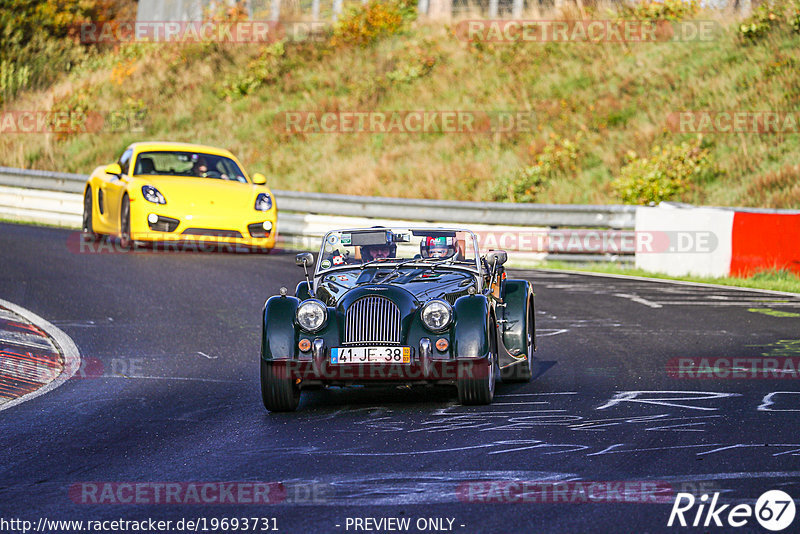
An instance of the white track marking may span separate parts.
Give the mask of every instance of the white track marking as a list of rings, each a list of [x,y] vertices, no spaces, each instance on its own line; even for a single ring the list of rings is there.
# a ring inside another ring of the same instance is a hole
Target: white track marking
[[[636,295],[628,294],[618,293],[613,295],[617,297],[625,298],[632,301],[655,309],[662,308],[662,304],[657,303],[643,298]]]
[[[1,309],[0,310],[0,319],[15,322],[18,320],[19,316],[8,311]]]
[[[199,351],[198,350],[197,354],[202,356],[210,360],[216,359],[219,357],[217,356],[211,356]]]
[[[753,292],[776,295],[790,296],[796,298],[800,297],[800,294],[796,293],[762,289],[750,288],[685,281],[628,275],[569,270],[559,270],[540,268],[534,268],[527,269],[512,269],[518,271],[538,271],[546,273],[563,273],[620,279],[625,280],[635,280],[649,282],[689,286],[704,287],[714,289],[723,289],[736,291]]]
[[[40,335],[23,332],[0,331],[0,342],[37,349],[44,349],[53,352],[57,352],[57,350],[50,340]]]
[[[80,367],[80,353],[76,345],[69,336],[49,322],[30,311],[0,298],[0,304],[33,324],[49,335],[63,356],[64,362],[63,370],[57,378],[38,389],[34,391],[0,405],[0,411],[7,409],[40,396],[60,386],[74,375]]]
[[[769,407],[775,404],[773,397],[780,394],[793,395],[800,395],[800,391],[778,391],[776,392],[772,392],[763,397],[762,402],[757,408],[758,411],[781,412],[799,412],[800,408],[788,409],[773,409]]]
[[[92,320],[80,321],[70,321],[54,321],[53,324],[60,327],[76,327],[89,328],[93,327],[98,326],[96,322]]]
[[[536,329],[536,336],[537,338],[553,336],[568,332],[570,329]],[[548,333],[539,333],[545,331]],[[555,331],[548,331],[553,330]]]
[[[595,409],[600,410],[612,407],[618,404],[626,402],[648,404],[671,407],[708,411],[714,411],[719,409],[715,407],[695,406],[687,404],[679,404],[673,401],[695,401],[733,397],[741,396],[741,394],[735,393],[692,391],[659,391],[655,390],[645,391],[628,391],[618,392],[608,401],[603,405]],[[661,398],[655,396],[662,394],[680,395]],[[645,395],[644,399],[639,395]]]
[[[185,377],[163,376],[150,376],[128,375],[119,374],[115,375],[111,375],[98,377],[104,379],[112,379],[119,378],[133,380],[164,380],[187,381],[209,382],[216,383],[240,383],[240,381],[234,380],[215,379],[198,377]]]

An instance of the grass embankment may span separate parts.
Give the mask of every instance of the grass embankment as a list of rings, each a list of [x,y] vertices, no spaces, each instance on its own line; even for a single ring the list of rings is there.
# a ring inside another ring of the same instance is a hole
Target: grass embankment
[[[786,24],[773,26],[750,39],[743,36],[734,20],[722,21],[722,31],[711,41],[644,43],[468,43],[457,37],[453,26],[413,22],[413,10],[402,6],[369,19],[377,31],[362,36],[354,24],[316,42],[259,45],[203,44],[135,44],[102,51],[86,50],[53,85],[18,90],[3,102],[5,110],[84,110],[146,112],[144,132],[101,132],[94,134],[0,135],[0,165],[87,173],[96,165],[114,160],[128,143],[146,138],[198,142],[227,147],[236,153],[250,170],[266,173],[271,187],[352,194],[473,200],[509,199],[550,203],[612,203],[670,199],[700,204],[800,208],[800,167],[797,163],[798,134],[713,134],[701,138],[669,129],[668,113],[685,110],[800,110],[799,33]],[[277,125],[282,111],[438,110],[533,111],[537,120],[533,131],[496,134],[288,134]],[[689,174],[657,177],[655,188],[643,192],[634,184],[615,186],[614,178],[635,179],[634,174],[673,165]],[[586,18],[614,18],[602,8],[587,11]],[[574,12],[544,14],[549,19],[577,18]],[[719,15],[699,12],[678,15],[706,19]],[[651,156],[660,147],[663,158]]]

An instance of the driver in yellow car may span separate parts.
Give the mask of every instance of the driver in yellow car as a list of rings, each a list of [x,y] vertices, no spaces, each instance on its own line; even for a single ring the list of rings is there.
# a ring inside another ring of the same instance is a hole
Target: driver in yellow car
[[[193,176],[201,177],[205,177],[208,171],[208,165],[205,158],[201,156],[198,157],[196,154],[192,156],[193,164],[191,172]]]

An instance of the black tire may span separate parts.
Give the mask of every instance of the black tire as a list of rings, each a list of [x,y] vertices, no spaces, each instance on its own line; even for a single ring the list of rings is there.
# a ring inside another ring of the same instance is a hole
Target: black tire
[[[533,362],[534,334],[534,322],[533,307],[530,301],[526,305],[526,321],[527,343],[526,352],[527,358],[526,362],[516,364],[501,370],[501,375],[503,382],[510,383],[528,382],[532,379],[533,373]]]
[[[130,207],[130,203],[127,195],[123,197],[120,212],[120,247],[125,250],[131,250],[133,243],[131,238]]]
[[[485,369],[478,369],[476,374],[474,369],[469,369],[473,364],[459,364],[458,375],[456,382],[458,393],[459,402],[463,405],[487,405],[491,403],[494,395],[497,371],[496,340],[493,328],[490,335],[490,352],[487,361],[487,365]],[[479,376],[472,376],[475,374]]]
[[[87,188],[84,197],[82,223],[82,233],[81,235],[83,240],[89,242],[96,242],[101,236],[93,230],[93,220],[92,222],[93,206],[91,188]]]
[[[281,368],[271,363],[261,360],[261,390],[263,403],[266,409],[272,412],[286,412],[295,411],[299,404],[301,394],[299,386],[294,380],[283,372],[277,371]]]

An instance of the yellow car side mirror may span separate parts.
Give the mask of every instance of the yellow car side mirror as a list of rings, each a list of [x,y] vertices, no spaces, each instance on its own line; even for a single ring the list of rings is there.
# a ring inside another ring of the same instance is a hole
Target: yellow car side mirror
[[[262,185],[266,184],[266,179],[264,175],[260,173],[256,173],[252,176],[252,180],[253,184],[258,185]]]
[[[108,174],[119,176],[122,174],[122,170],[119,164],[117,163],[113,163],[105,167],[105,173]]]

